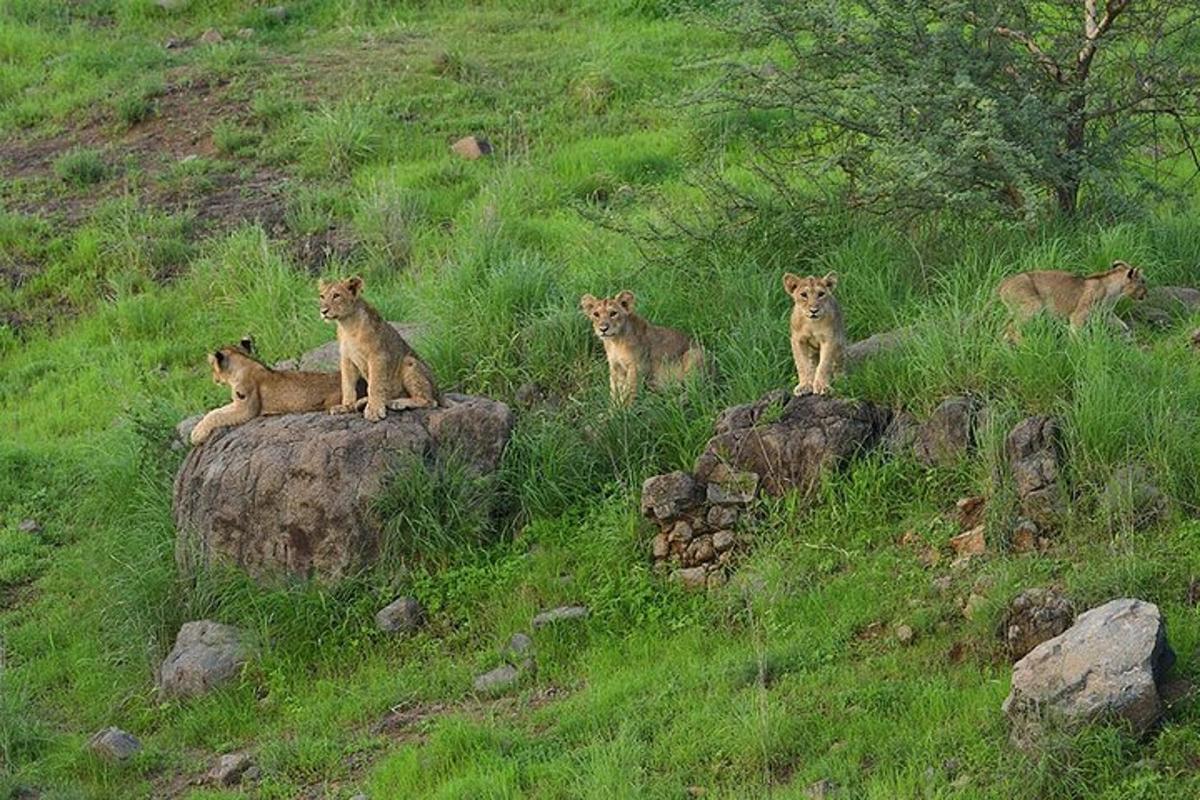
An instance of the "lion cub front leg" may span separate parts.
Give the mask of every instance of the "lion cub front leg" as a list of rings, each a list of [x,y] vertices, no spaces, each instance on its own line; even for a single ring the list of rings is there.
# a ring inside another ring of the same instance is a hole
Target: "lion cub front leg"
[[[810,348],[806,343],[797,338],[793,337],[791,343],[794,361],[797,373],[798,381],[793,390],[793,395],[798,396],[805,394],[813,390],[814,374],[814,367]]]
[[[636,363],[623,361],[611,361],[610,366],[610,392],[612,401],[616,406],[629,407],[635,401],[638,385],[638,372]]]
[[[342,400],[341,404],[333,406],[328,410],[332,414],[341,414],[350,413],[359,408],[357,394],[357,383],[360,376],[360,370],[347,355],[342,355],[340,360],[341,396]]]
[[[233,402],[208,412],[197,424],[190,433],[190,440],[193,445],[199,445],[205,442],[217,428],[235,426],[245,423],[258,416],[260,409],[257,393],[244,397],[238,396]]]
[[[365,419],[372,422],[382,421],[387,415],[387,404],[390,381],[387,374],[385,359],[377,358],[367,361],[367,393],[366,404],[363,414]]]
[[[400,382],[407,396],[392,399],[387,405],[389,409],[398,411],[410,409],[433,408],[438,405],[436,388],[428,368],[414,356],[410,355],[403,359],[400,369]]]
[[[812,387],[815,394],[822,395],[828,393],[840,354],[840,345],[834,341],[821,343],[819,351],[819,359]]]

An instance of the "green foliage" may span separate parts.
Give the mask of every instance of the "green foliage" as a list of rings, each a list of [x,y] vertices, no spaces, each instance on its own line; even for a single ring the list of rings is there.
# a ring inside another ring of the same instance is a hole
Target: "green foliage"
[[[100,153],[95,150],[79,148],[69,151],[61,156],[55,161],[54,169],[59,178],[66,183],[78,187],[84,187],[101,182],[109,175],[109,169]]]

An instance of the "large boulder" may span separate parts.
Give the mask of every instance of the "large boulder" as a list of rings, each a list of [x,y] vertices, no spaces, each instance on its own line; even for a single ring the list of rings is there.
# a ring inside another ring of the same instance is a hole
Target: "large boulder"
[[[1060,442],[1061,435],[1059,425],[1053,417],[1035,416],[1024,420],[1012,429],[1006,438],[1006,453],[1015,483],[1021,514],[1042,529],[1057,528],[1065,511],[1066,496],[1061,483],[1062,452]]]
[[[1011,691],[1002,707],[1011,722],[1013,743],[1024,749],[1035,749],[1047,730],[1071,731],[1087,723],[1108,719],[1124,721],[1136,735],[1147,733],[1158,721],[1163,711],[1159,687],[1175,656],[1167,642],[1165,626],[1157,605],[1134,599],[1117,599],[1081,614],[1072,626],[1060,635],[1042,643],[1014,665]]]
[[[756,403],[731,408],[721,414],[716,424],[716,434],[707,444],[695,467],[697,481],[707,483],[720,467],[757,474],[765,491],[775,496],[792,489],[810,491],[823,472],[839,466],[878,443],[893,415],[890,410],[865,402],[850,401],[826,395],[806,395],[798,397],[773,392]]]
[[[180,629],[173,648],[157,671],[157,685],[164,696],[184,698],[202,695],[236,676],[248,658],[248,652],[242,633],[235,627],[207,620],[186,622]]]
[[[481,397],[448,395],[440,408],[393,412],[376,424],[358,415],[301,414],[259,418],[243,425],[217,431],[207,443],[192,450],[178,473],[174,487],[174,517],[177,528],[176,558],[184,572],[216,562],[232,563],[260,579],[280,574],[334,580],[367,566],[379,555],[381,540],[379,525],[370,509],[371,503],[399,470],[428,468],[443,458],[458,458],[473,474],[483,475],[496,470],[511,433],[514,418],[507,405]]]

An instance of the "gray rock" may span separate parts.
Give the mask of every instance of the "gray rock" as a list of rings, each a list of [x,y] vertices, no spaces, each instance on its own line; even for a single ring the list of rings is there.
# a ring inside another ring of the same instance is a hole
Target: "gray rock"
[[[173,512],[177,530],[176,559],[184,575],[214,563],[233,563],[262,581],[285,575],[334,581],[368,566],[379,557],[383,536],[370,504],[397,476],[397,470],[423,469],[444,454],[455,454],[474,475],[485,475],[496,470],[511,433],[514,417],[506,405],[484,398],[447,394],[442,407],[389,413],[385,420],[372,424],[359,414],[331,415],[322,413],[261,417],[240,426],[219,430],[204,446],[192,449],[175,479]]]
[[[917,437],[921,424],[913,414],[907,411],[898,411],[893,416],[884,433],[882,446],[887,454],[894,456],[914,456]]]
[[[701,566],[675,570],[671,574],[670,579],[680,583],[684,588],[692,590],[701,589],[705,588],[707,583],[707,572],[705,567]]]
[[[412,633],[424,626],[427,618],[424,609],[416,598],[410,597],[400,597],[378,611],[375,617],[376,626],[379,630],[389,633]]]
[[[826,800],[837,795],[837,785],[832,781],[828,779],[822,779],[807,786],[804,791],[804,796],[812,800]]]
[[[978,412],[978,404],[970,397],[958,396],[945,399],[934,411],[928,420],[917,428],[914,446],[914,454],[919,462],[927,466],[950,466],[960,461],[968,453],[974,442],[975,419]]]
[[[248,651],[241,632],[235,627],[207,620],[186,622],[180,629],[173,648],[157,671],[157,685],[165,697],[182,698],[199,696],[235,677],[248,659]]]
[[[1061,634],[1069,628],[1074,620],[1075,610],[1070,601],[1052,588],[1035,588],[1023,591],[1015,597],[1010,604],[1002,625],[1002,633],[1010,659],[1016,662],[1042,643]]]
[[[183,9],[189,4],[190,0],[154,0],[154,5],[165,11],[172,12]]]
[[[263,14],[270,19],[278,22],[282,22],[286,20],[289,14],[288,9],[284,6],[278,5],[264,9]]]
[[[737,522],[738,516],[738,510],[732,507],[719,505],[714,505],[709,508],[706,518],[708,525],[717,530],[730,528]]]
[[[1110,520],[1121,523],[1135,530],[1140,530],[1162,521],[1169,514],[1170,506],[1168,498],[1157,486],[1144,466],[1135,463],[1118,467],[1112,474],[1106,484],[1100,499],[1100,504]]]
[[[237,37],[244,40],[247,40],[253,37],[255,32],[253,28],[239,28],[236,33]]]
[[[759,476],[752,472],[732,470],[727,465],[718,463],[709,471],[706,492],[708,502],[721,505],[746,505],[754,500],[759,484]]]
[[[911,626],[904,624],[898,625],[895,632],[897,640],[901,645],[906,646],[912,644],[915,638],[915,633]]]
[[[1060,430],[1056,419],[1045,416],[1034,416],[1024,420],[1013,428],[1006,438],[1005,450],[1016,487],[1019,505],[1023,516],[1035,523],[1039,530],[1052,530],[1060,524],[1065,510],[1065,493],[1061,484],[1061,463]]]
[[[248,753],[238,752],[221,755],[214,766],[210,769],[205,778],[208,783],[218,786],[226,787],[236,785],[244,779],[254,779],[248,774],[255,765]]]
[[[1023,749],[1036,750],[1043,735],[1053,729],[1071,730],[1104,719],[1122,720],[1138,736],[1151,730],[1163,712],[1158,687],[1174,660],[1159,609],[1151,603],[1129,598],[1114,600],[1081,614],[1072,627],[1060,635],[1042,643],[1014,665],[1011,691],[1002,707],[1012,726],[1012,742]]]
[[[492,153],[492,146],[487,139],[474,136],[466,136],[454,142],[451,146],[451,150],[460,156],[468,160],[477,160]]]
[[[141,742],[131,734],[116,727],[108,727],[94,734],[88,741],[88,749],[97,755],[107,760],[114,761],[125,761],[142,750]]]
[[[481,693],[496,693],[504,691],[516,685],[520,679],[520,674],[517,668],[508,664],[504,664],[486,673],[480,675],[475,678],[473,685],[475,691]]]
[[[561,622],[585,619],[589,615],[588,607],[575,605],[559,607],[538,613],[532,620],[532,624],[535,629],[541,628]]]
[[[736,538],[733,532],[728,530],[721,530],[713,534],[712,539],[712,544],[717,552],[723,552],[729,549],[735,544]]]
[[[199,41],[203,44],[219,44],[224,42],[224,37],[217,29],[208,29],[199,37]]]
[[[1200,290],[1191,287],[1169,286],[1157,286],[1149,288],[1145,300],[1130,305],[1125,315],[1129,319],[1162,327],[1167,327],[1179,320],[1190,315],[1200,309]]]
[[[178,444],[185,446],[190,447],[190,436],[193,429],[200,421],[204,416],[199,414],[193,416],[189,416],[178,423],[175,428],[176,440]]]
[[[911,337],[913,331],[912,327],[907,327],[879,333],[862,340],[848,344],[844,349],[842,355],[843,364],[848,366],[879,354],[897,349]]]
[[[695,509],[703,502],[702,487],[686,472],[677,471],[648,478],[642,485],[641,510],[643,515],[663,521],[674,519],[687,512]]]
[[[27,518],[20,521],[17,526],[17,530],[22,533],[31,534],[36,534],[42,532],[42,526],[35,520],[31,518]]]
[[[827,395],[808,395],[797,397],[773,392],[754,404],[730,408],[721,414],[716,425],[717,434],[707,444],[695,467],[696,479],[707,484],[710,475],[724,467],[758,475],[763,489],[776,496],[790,490],[811,491],[825,471],[838,467],[877,444],[891,419],[891,411],[868,403],[849,401]]]
[[[519,659],[532,655],[534,646],[533,642],[530,636],[522,632],[516,632],[511,636],[506,648],[506,652]]]
[[[292,370],[326,372],[339,372],[339,344],[335,339],[302,354],[299,358],[287,359],[277,362],[273,367],[278,370]],[[418,324],[392,321],[388,323],[400,333],[403,338],[411,344],[423,334],[425,328]]]

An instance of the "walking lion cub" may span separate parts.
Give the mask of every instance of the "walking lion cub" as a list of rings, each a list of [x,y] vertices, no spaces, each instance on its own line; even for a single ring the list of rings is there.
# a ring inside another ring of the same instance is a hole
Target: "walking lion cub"
[[[595,334],[603,344],[609,366],[611,400],[618,405],[630,406],[636,397],[640,378],[644,375],[653,389],[675,380],[680,380],[705,365],[704,350],[683,332],[653,324],[634,312],[635,295],[626,289],[610,299],[599,299],[588,293],[581,297],[580,306],[584,315],[590,318]]]
[[[1013,316],[1013,321],[1008,330],[1010,340],[1018,341],[1020,337],[1018,326],[1044,310],[1052,316],[1067,320],[1072,330],[1080,329],[1094,313],[1102,313],[1107,322],[1127,335],[1131,332],[1125,323],[1110,313],[1113,307],[1123,295],[1139,301],[1146,297],[1147,285],[1143,271],[1117,259],[1107,271],[1085,276],[1079,276],[1063,271],[1034,271],[1017,274],[1002,281],[997,288],[997,295]]]
[[[208,355],[214,383],[231,387],[232,402],[205,415],[189,434],[192,444],[199,445],[208,439],[216,428],[243,424],[258,416],[323,411],[337,405],[342,396],[337,374],[273,370],[254,357],[253,341],[247,336],[239,344],[222,347]]]
[[[833,293],[838,281],[836,273],[831,272],[822,277],[812,276],[800,277],[788,272],[783,277],[783,287],[794,302],[790,320],[790,339],[798,381],[793,390],[793,395],[828,393],[833,376],[839,365],[847,342],[841,308]]]
[[[329,409],[334,414],[348,413],[363,408],[366,420],[374,422],[384,419],[388,409],[399,410],[436,407],[441,401],[431,370],[399,333],[362,297],[363,281],[359,276],[340,281],[319,283],[320,313],[323,320],[336,322],[340,355],[341,402]],[[367,381],[367,396],[361,401],[357,395],[357,383],[360,377]]]

